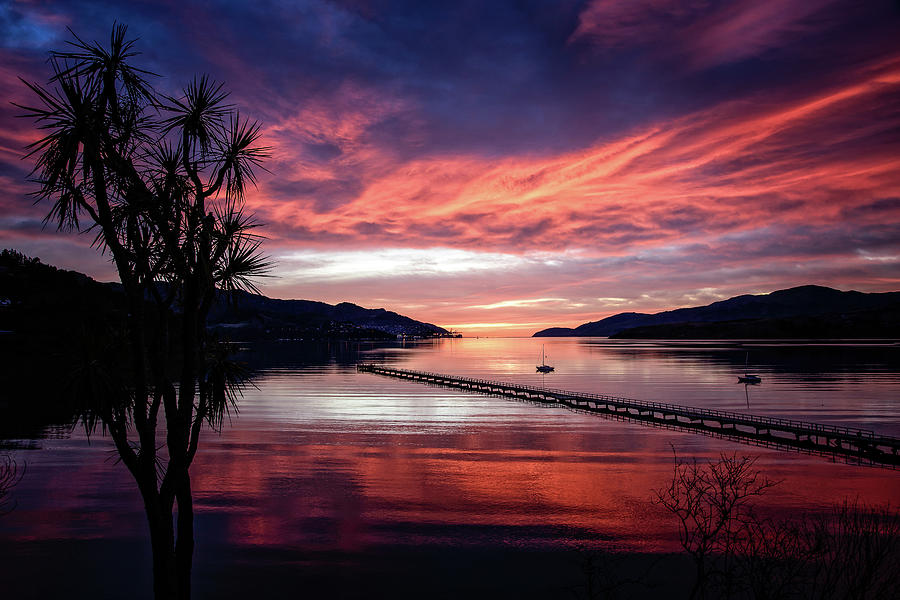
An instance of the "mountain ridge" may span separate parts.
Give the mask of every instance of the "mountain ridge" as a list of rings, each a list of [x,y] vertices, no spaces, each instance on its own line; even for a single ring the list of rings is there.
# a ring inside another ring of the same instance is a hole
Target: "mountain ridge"
[[[436,325],[416,320],[384,308],[366,308],[346,301],[333,305],[319,301],[296,299],[278,299],[239,290],[231,298],[221,293],[209,314],[209,324],[212,329],[220,332],[241,330],[254,336],[262,335],[261,327],[270,338],[273,333],[285,337],[308,337],[332,330],[346,334],[353,333],[345,325],[350,324],[361,330],[381,332],[387,336],[428,337],[446,337],[452,335],[449,331]]]
[[[878,333],[892,337],[897,336],[897,331],[878,331],[881,326],[895,327],[890,315],[900,311],[900,292],[865,293],[856,291],[843,291],[816,285],[804,285],[758,295],[744,294],[702,306],[680,308],[653,314],[629,312],[616,314],[601,320],[584,323],[574,328],[554,327],[535,332],[532,337],[673,337],[682,337],[690,333],[682,330],[689,325],[692,333],[706,338],[761,337],[777,337],[786,332],[796,331],[797,335],[818,334],[812,337],[839,337],[854,329],[854,319],[859,320],[860,333]],[[790,320],[805,321],[802,327],[793,327]],[[829,335],[829,331],[838,325],[840,336]],[[886,315],[868,314],[873,312],[886,311],[887,320],[878,318]],[[732,324],[727,327],[716,328],[715,324]]]
[[[450,331],[433,324],[419,321],[384,308],[369,309],[349,302],[342,302],[334,305],[312,300],[276,299],[244,291],[230,293],[220,292],[210,311],[207,327],[224,337],[240,341],[264,339],[348,339],[371,338],[392,339],[399,336],[416,337],[442,337],[451,335]],[[69,312],[66,305],[74,305],[85,311],[95,304],[109,311],[122,310],[121,284],[99,282],[81,273],[58,268],[12,250],[2,250],[0,259],[0,329],[11,330],[33,325],[43,329],[48,313]]]

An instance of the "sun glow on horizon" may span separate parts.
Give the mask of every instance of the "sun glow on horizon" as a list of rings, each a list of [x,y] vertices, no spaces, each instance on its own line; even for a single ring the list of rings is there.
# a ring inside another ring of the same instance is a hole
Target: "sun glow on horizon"
[[[321,280],[343,280],[366,279],[377,277],[394,277],[457,274],[485,271],[513,269],[535,261],[525,256],[493,252],[484,252],[451,248],[435,247],[431,248],[379,248],[367,250],[302,250],[285,253],[276,257],[280,262],[277,275],[288,281]]]
[[[483,322],[479,323],[461,323],[446,325],[442,327],[461,333],[465,337],[476,337],[480,336],[485,337],[495,336],[510,337],[530,337],[537,331],[556,326],[556,323],[536,322],[525,322],[521,323],[513,322]]]

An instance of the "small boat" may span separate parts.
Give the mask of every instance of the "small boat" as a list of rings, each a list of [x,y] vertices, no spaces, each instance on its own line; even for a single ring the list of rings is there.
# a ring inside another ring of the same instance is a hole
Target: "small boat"
[[[554,367],[546,364],[545,361],[544,347],[542,344],[542,350],[541,365],[536,366],[536,371],[541,373],[545,373],[554,371]]]
[[[746,384],[757,384],[761,383],[761,378],[758,376],[747,372],[749,361],[749,353],[748,351],[745,361],[745,376],[738,376],[738,382]]]

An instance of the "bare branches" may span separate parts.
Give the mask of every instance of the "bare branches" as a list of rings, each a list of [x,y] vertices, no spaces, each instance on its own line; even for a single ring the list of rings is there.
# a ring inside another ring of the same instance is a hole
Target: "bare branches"
[[[856,501],[846,501],[826,513],[810,519],[807,525],[809,551],[815,555],[812,592],[809,597],[822,599],[845,598],[849,600],[876,599],[888,600],[895,597],[896,592],[900,587],[900,512],[890,506],[878,507],[867,506]]]
[[[681,544],[694,560],[696,572],[691,598],[704,598],[714,590],[719,597],[776,600],[800,599],[835,600],[892,599],[900,585],[900,512],[890,506],[872,507],[855,502],[844,502],[824,514],[799,516],[789,519],[761,519],[753,510],[752,502],[776,484],[755,467],[756,458],[722,454],[718,460],[705,463],[676,461],[670,486],[656,491],[656,502],[677,517]]]
[[[741,525],[752,517],[751,501],[778,483],[767,478],[755,467],[756,457],[737,456],[737,454],[721,454],[718,461],[701,464],[695,461],[688,463],[679,461],[673,450],[675,463],[673,477],[668,487],[656,491],[655,501],[677,517],[679,524],[679,539],[682,546],[694,559],[697,577],[690,598],[706,596],[709,579],[715,574],[708,558],[714,555],[728,559],[734,551],[735,537]]]
[[[815,557],[809,550],[807,530],[805,523],[779,520],[759,520],[754,518],[747,521],[741,527],[736,543],[736,559],[732,567],[731,579],[735,580],[733,587],[743,587],[744,594],[751,598],[778,600],[804,597],[809,587],[804,579]]]
[[[18,463],[7,453],[0,461],[0,516],[8,514],[15,508],[15,503],[11,501],[11,491],[13,487],[19,483],[24,476],[26,468],[24,462],[20,470]]]
[[[679,462],[676,455],[673,478],[668,488],[656,491],[656,502],[677,516],[681,525],[681,542],[687,551],[693,554],[708,554],[721,544],[719,534],[732,528],[748,515],[750,499],[760,496],[778,483],[767,478],[754,468],[756,458],[722,453],[718,461],[702,464],[695,461],[689,463]]]

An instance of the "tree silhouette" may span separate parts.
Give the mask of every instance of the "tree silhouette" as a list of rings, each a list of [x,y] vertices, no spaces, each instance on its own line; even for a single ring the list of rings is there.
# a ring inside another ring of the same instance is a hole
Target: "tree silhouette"
[[[17,462],[9,454],[5,454],[0,461],[0,516],[4,516],[10,512],[15,508],[15,504],[10,497],[12,488],[24,477],[25,469],[24,467],[20,470]]]
[[[900,584],[900,513],[891,506],[869,506],[856,501],[845,501],[823,513],[795,515],[787,518],[762,519],[753,511],[752,502],[779,483],[768,479],[755,465],[757,458],[724,453],[716,460],[705,463],[675,461],[671,484],[655,492],[655,501],[678,518],[680,543],[695,563],[695,579],[689,597],[750,598],[772,600],[801,598],[821,600],[844,599],[893,599]]]
[[[269,265],[261,253],[255,221],[242,210],[245,188],[255,183],[254,170],[267,155],[267,149],[259,146],[260,125],[241,117],[219,84],[204,76],[194,79],[178,97],[157,92],[149,82],[155,75],[130,64],[136,53],[123,25],[113,25],[108,47],[73,36],[66,51],[50,53],[52,75],[47,86],[22,80],[37,96],[36,106],[19,106],[44,134],[27,149],[36,162],[32,176],[39,185],[36,198],[51,204],[45,221],[61,229],[95,233],[94,245],[113,259],[124,291],[127,314],[122,346],[104,352],[105,361],[84,360],[78,381],[84,401],[82,415],[86,428],[102,427],[111,437],[122,461],[134,478],[142,496],[151,536],[155,597],[188,599],[194,541],[190,473],[204,421],[217,428],[239,389],[240,378],[227,359],[225,350],[206,333],[207,315],[220,290],[255,289],[251,279],[264,274]]]
[[[733,559],[743,524],[752,517],[750,501],[778,483],[767,478],[754,467],[757,458],[721,453],[718,460],[701,464],[697,462],[682,462],[675,456],[673,477],[668,487],[656,490],[655,502],[676,516],[679,523],[679,540],[684,550],[692,556],[695,568],[695,579],[689,598],[706,598],[710,578],[720,574],[726,585],[730,583],[731,566],[727,563]],[[714,558],[718,564],[710,564]]]
[[[809,536],[806,541],[813,566],[810,589],[805,593],[806,598],[828,600],[839,598],[851,600],[888,600],[896,597],[900,584],[900,512],[893,506],[870,506],[855,500],[845,500],[843,503],[833,506],[830,511],[807,520],[806,527]]]

